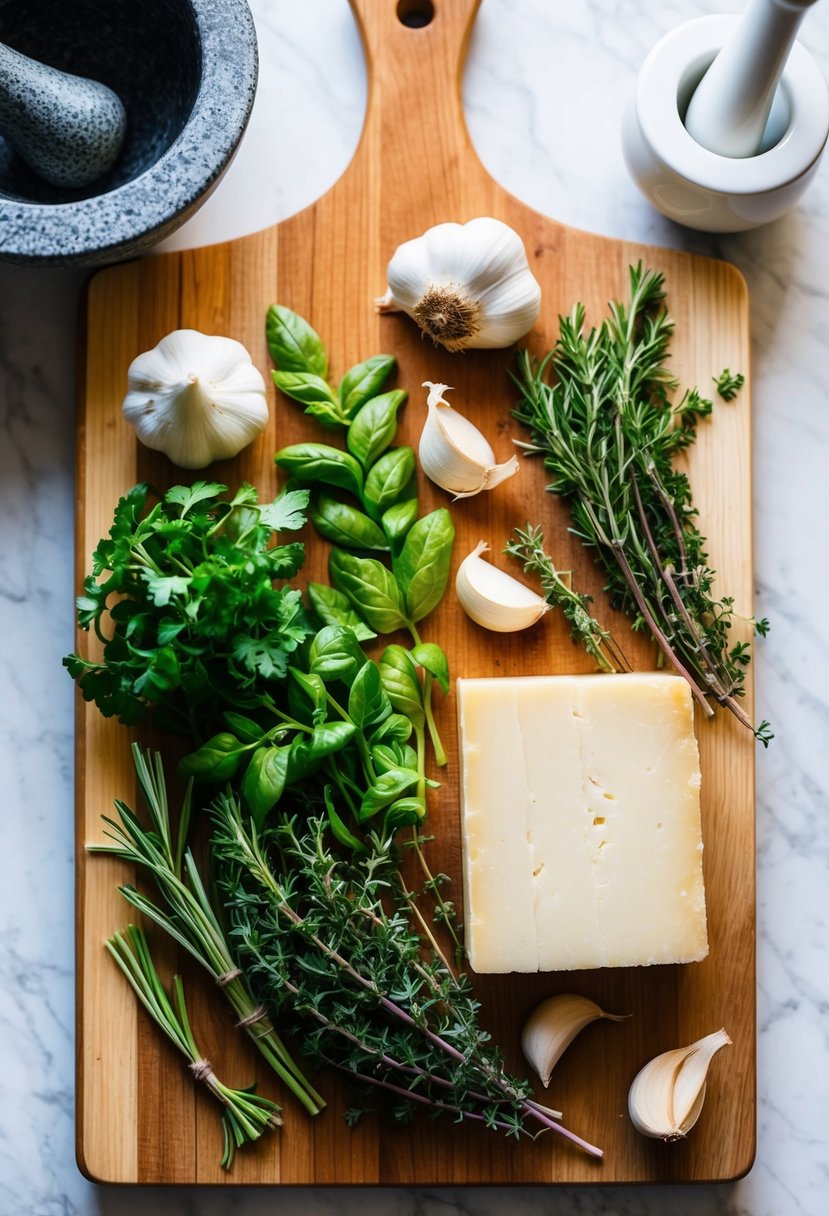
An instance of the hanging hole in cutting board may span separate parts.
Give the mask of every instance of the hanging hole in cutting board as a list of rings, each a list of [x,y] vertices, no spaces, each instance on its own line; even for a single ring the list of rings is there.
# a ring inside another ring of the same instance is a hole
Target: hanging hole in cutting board
[[[398,0],[396,13],[399,21],[409,28],[416,29],[423,28],[430,24],[434,16],[434,5],[431,0]]]

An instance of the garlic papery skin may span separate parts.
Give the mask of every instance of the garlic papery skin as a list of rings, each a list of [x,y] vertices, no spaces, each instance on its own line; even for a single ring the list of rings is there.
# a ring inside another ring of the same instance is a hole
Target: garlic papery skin
[[[422,386],[429,389],[427,401],[428,413],[421,435],[418,454],[422,470],[434,483],[451,493],[456,500],[473,496],[485,490],[490,490],[517,472],[520,465],[515,455],[505,462],[497,464],[493,450],[483,434],[466,418],[460,414],[444,399],[443,394],[451,390],[449,386],[426,381]]]
[[[560,994],[542,1001],[533,1011],[524,1026],[521,1042],[523,1054],[540,1079],[544,1087],[548,1087],[554,1067],[566,1049],[583,1029],[595,1020],[604,1019],[623,1022],[630,1015],[616,1015],[607,1013],[589,998],[573,994]]]
[[[490,217],[478,217],[465,224],[443,223],[400,245],[387,266],[388,292],[376,303],[380,312],[401,310],[411,317],[434,342],[453,352],[467,348],[488,349],[507,347],[531,330],[540,312],[541,290],[529,267],[526,251],[520,236],[505,223]]]
[[[529,627],[538,621],[549,609],[547,602],[528,587],[483,559],[480,554],[488,551],[489,546],[482,540],[460,565],[456,576],[455,589],[457,597],[466,614],[478,625],[495,632],[515,632]]]
[[[214,461],[234,457],[262,431],[269,417],[264,378],[252,363],[249,353],[241,343],[228,337],[206,335],[198,331],[185,329],[168,334],[152,349],[137,356],[128,369],[128,391],[123,403],[123,414],[145,446],[162,452],[179,468],[200,469]]]
[[[684,1048],[671,1050],[658,1056],[643,1067],[634,1079],[629,1092],[628,1105],[630,1117],[638,1131],[648,1137],[671,1141],[684,1138],[697,1121],[701,1112],[705,1095],[707,1074],[712,1058],[720,1048],[732,1042],[725,1030],[721,1029]]]

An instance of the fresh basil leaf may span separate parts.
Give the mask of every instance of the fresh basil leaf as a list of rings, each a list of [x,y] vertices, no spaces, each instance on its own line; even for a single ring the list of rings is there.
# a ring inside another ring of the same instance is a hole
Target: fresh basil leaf
[[[396,359],[392,356],[382,354],[373,356],[351,368],[344,376],[339,387],[339,398],[343,412],[347,418],[351,418],[372,398],[378,393],[396,365]]]
[[[364,513],[349,505],[338,501],[321,492],[316,498],[311,508],[311,519],[318,532],[333,543],[356,549],[384,551],[388,549],[386,538],[380,527]]]
[[[325,626],[314,638],[309,649],[309,665],[312,673],[318,675],[327,683],[339,680],[350,685],[365,661],[365,656],[353,631],[347,627],[337,625]]]
[[[396,576],[404,596],[405,606],[408,617],[415,622],[425,617],[436,607],[443,595],[449,578],[454,537],[454,528],[449,511],[445,508],[440,508],[415,522],[407,534],[403,547],[394,565]]]
[[[391,714],[392,706],[383,688],[378,667],[373,661],[367,660],[356,676],[351,686],[348,702],[348,714],[356,726],[361,729],[375,725]]]
[[[417,518],[418,506],[418,501],[416,497],[406,499],[391,506],[383,514],[380,522],[384,532],[395,552],[403,541],[407,533]]]
[[[373,766],[378,774],[382,774],[392,770],[400,766],[400,762],[391,745],[387,744],[379,744],[371,747],[370,754]]]
[[[281,449],[274,457],[276,464],[287,470],[301,483],[318,482],[343,488],[359,497],[363,489],[363,478],[361,466],[349,453],[327,445],[311,443],[300,443]]]
[[[262,739],[266,731],[254,721],[236,712],[226,711],[223,716],[226,723],[242,743],[252,743]]]
[[[338,406],[324,401],[310,404],[305,408],[304,413],[315,418],[324,426],[331,428],[347,426],[347,421],[343,419]]]
[[[361,408],[352,422],[347,434],[347,445],[349,450],[361,463],[365,469],[369,468],[389,446],[394,438],[397,428],[397,412],[408,396],[403,390],[395,390],[370,399]]]
[[[277,388],[287,396],[305,405],[311,405],[319,403],[326,403],[336,408],[338,404],[337,398],[328,383],[321,376],[307,372],[277,370],[272,372],[272,378]]]
[[[179,775],[183,778],[193,777],[196,781],[223,782],[232,778],[238,770],[244,750],[238,739],[228,732],[219,732],[194,752],[184,757],[181,761],[178,768]]]
[[[347,596],[369,626],[379,633],[388,633],[405,626],[401,594],[393,574],[378,559],[358,557],[335,547],[330,553],[329,568],[332,584]]]
[[[400,498],[415,473],[415,457],[411,447],[405,446],[387,452],[374,463],[367,475],[362,496],[367,510],[378,520],[387,509]]]
[[[326,785],[323,792],[326,809],[331,830],[336,840],[356,852],[364,852],[364,846],[347,827],[335,808],[333,800],[333,786]]]
[[[377,773],[384,773],[395,768],[417,769],[417,755],[414,749],[408,745],[393,741],[389,743],[373,745],[370,754]]]
[[[259,508],[259,521],[274,532],[295,531],[303,527],[306,521],[305,510],[308,506],[310,494],[306,489],[283,490],[272,502],[263,504]]]
[[[378,725],[371,734],[372,744],[393,741],[404,743],[410,738],[413,728],[412,720],[403,714],[393,713]]]
[[[405,797],[397,800],[390,805],[384,814],[384,834],[388,834],[402,827],[413,825],[425,819],[426,809],[423,800],[416,797]]]
[[[434,677],[445,696],[449,691],[449,671],[447,658],[443,650],[435,643],[420,643],[411,649],[410,654],[415,663]]]
[[[314,728],[308,744],[310,750],[316,758],[323,758],[339,751],[352,741],[356,733],[356,727],[351,723],[341,721],[322,723]]]
[[[378,636],[360,618],[345,595],[335,588],[323,584],[309,583],[307,589],[312,608],[324,624],[348,626],[360,642],[370,640]]]
[[[419,775],[416,770],[410,769],[395,768],[378,776],[377,781],[365,792],[359,808],[357,818],[362,823],[396,800],[419,781]]]
[[[268,814],[278,802],[284,791],[287,779],[291,747],[281,747],[269,746],[256,749],[246,770],[242,782],[242,794],[249,808],[256,827],[261,829]]]
[[[320,675],[313,672],[306,673],[294,667],[289,667],[288,672],[296,684],[306,696],[315,710],[325,709],[327,699],[325,685]]]
[[[281,305],[273,305],[268,310],[266,324],[266,338],[272,360],[281,371],[315,374],[323,378],[327,376],[328,362],[324,346],[318,334],[300,315]]]
[[[353,724],[344,722],[333,722],[323,724],[314,728],[311,736],[293,740],[290,750],[287,782],[292,784],[315,772],[326,757],[343,749],[349,744],[356,734],[356,729]]]
[[[425,719],[423,709],[422,689],[415,666],[409,656],[408,652],[403,646],[389,645],[384,651],[379,664],[380,673],[383,686],[394,708],[410,719],[416,728],[422,728]]]

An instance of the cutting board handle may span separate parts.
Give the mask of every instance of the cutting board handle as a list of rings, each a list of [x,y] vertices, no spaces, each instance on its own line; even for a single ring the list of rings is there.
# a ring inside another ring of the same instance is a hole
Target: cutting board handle
[[[465,169],[485,174],[474,155],[466,127],[461,99],[461,79],[468,43],[480,0],[350,0],[365,49],[369,85],[366,117],[356,161],[367,155],[373,159],[380,152],[383,162],[383,179],[388,183],[390,162],[402,172],[421,173],[430,166],[435,170],[435,189],[441,188],[436,175],[463,160]]]

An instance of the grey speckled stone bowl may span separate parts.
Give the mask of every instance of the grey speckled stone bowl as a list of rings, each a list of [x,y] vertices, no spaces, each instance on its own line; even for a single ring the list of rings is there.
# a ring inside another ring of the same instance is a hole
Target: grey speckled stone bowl
[[[0,136],[0,259],[32,264],[103,264],[136,255],[178,228],[203,202],[228,165],[246,127],[255,95],[258,61],[254,24],[245,0],[60,0],[0,0],[0,42],[56,68],[103,82],[117,93],[127,110],[127,133],[118,159],[104,177],[82,190],[55,186],[38,178]]]

